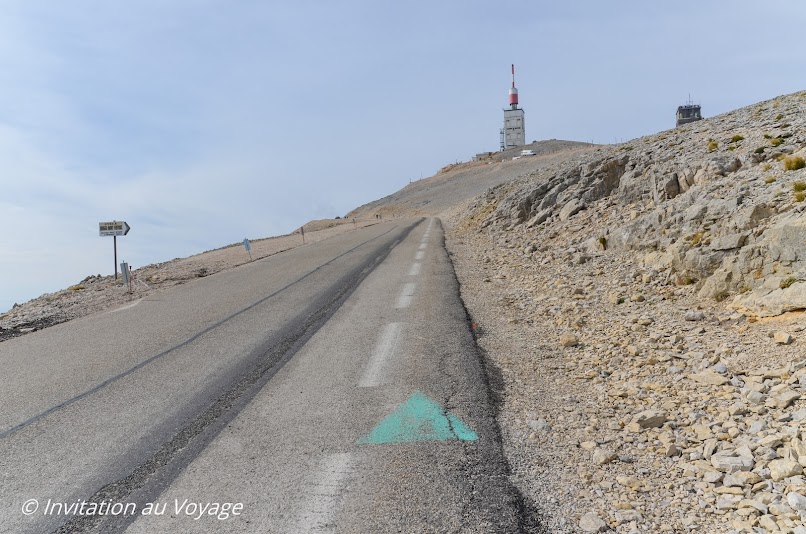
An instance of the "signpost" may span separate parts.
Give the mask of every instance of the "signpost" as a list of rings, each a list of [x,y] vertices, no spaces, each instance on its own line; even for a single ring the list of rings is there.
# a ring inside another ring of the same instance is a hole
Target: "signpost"
[[[101,237],[112,236],[114,241],[114,257],[115,279],[117,279],[117,246],[116,242],[117,236],[125,236],[131,228],[125,221],[112,221],[110,222],[99,222],[99,234]]]
[[[243,244],[250,257],[250,261],[252,261],[251,252],[251,245],[248,239],[246,237],[243,241]]]

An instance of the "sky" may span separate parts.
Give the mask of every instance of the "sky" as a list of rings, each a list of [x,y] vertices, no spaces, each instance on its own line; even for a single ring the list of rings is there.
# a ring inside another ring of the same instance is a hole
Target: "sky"
[[[691,96],[707,117],[806,88],[806,62],[800,33],[806,26],[806,4],[800,0],[647,2],[643,0],[509,1],[211,0],[70,1],[4,0],[0,5],[0,310],[76,283],[91,274],[113,274],[112,238],[98,236],[98,222],[123,219],[133,229],[118,241],[118,258],[136,268],[244,240],[288,233],[311,219],[336,217],[479,152],[497,150],[513,62],[529,141],[554,138],[600,143],[620,142],[673,127],[675,109]]]

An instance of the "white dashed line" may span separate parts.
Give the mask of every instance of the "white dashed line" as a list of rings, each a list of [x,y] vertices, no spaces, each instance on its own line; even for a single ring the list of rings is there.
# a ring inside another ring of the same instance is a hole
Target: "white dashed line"
[[[98,314],[98,316],[106,315],[108,314],[117,312],[132,308],[138,305],[143,300],[138,298],[138,300],[108,311]]]
[[[332,520],[342,498],[342,494],[353,469],[353,460],[350,453],[335,453],[327,455],[323,458],[317,471],[317,479],[308,491],[295,532],[316,533],[335,532],[336,526]]]
[[[398,300],[395,308],[405,308],[409,306],[413,300],[413,296],[416,290],[416,283],[405,283],[402,292]]]
[[[422,250],[426,249],[427,247],[427,243],[422,243],[419,245],[419,249]]]
[[[398,299],[398,300],[395,307],[399,309],[409,307],[414,297],[405,295],[401,295]]]
[[[376,387],[387,383],[384,376],[387,364],[394,354],[403,327],[403,323],[396,322],[385,325],[382,331],[377,344],[371,358],[359,383],[359,387]]]
[[[422,260],[424,257],[425,252],[423,251],[418,251],[415,256],[415,259],[418,260]]]
[[[415,276],[419,275],[421,270],[422,264],[421,262],[415,262],[411,267],[409,272],[408,275],[411,276]]]

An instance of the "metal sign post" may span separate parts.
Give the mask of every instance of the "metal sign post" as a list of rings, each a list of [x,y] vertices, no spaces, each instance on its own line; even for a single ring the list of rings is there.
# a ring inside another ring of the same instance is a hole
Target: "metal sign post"
[[[108,236],[113,236],[114,258],[114,274],[116,280],[117,278],[117,245],[116,240],[117,236],[125,236],[131,228],[125,221],[113,221],[109,222],[99,222],[99,234],[101,237]]]
[[[251,252],[251,245],[248,239],[246,237],[243,241],[243,244],[245,248],[249,255],[250,261],[251,262],[252,261]]]

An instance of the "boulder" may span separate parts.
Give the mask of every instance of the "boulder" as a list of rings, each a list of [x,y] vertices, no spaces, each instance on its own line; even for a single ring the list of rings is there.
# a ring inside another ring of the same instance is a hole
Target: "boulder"
[[[712,250],[721,251],[737,249],[743,247],[747,239],[747,234],[731,234],[719,237],[712,241],[710,247]]]
[[[787,288],[770,290],[762,287],[735,298],[729,307],[746,315],[765,317],[777,316],[790,311],[806,309],[806,282],[797,282]]]
[[[586,206],[583,202],[578,199],[572,199],[562,207],[559,213],[559,218],[561,221],[565,221],[582,210],[586,208]]]
[[[579,342],[577,337],[572,334],[563,334],[560,338],[560,345],[565,348],[577,346]]]
[[[789,333],[782,331],[776,331],[773,336],[774,341],[778,344],[788,345],[793,342],[793,337]]]
[[[679,195],[681,191],[680,185],[678,181],[678,176],[675,172],[671,177],[664,185],[664,191],[668,199],[671,199]]]
[[[541,224],[547,220],[551,215],[553,210],[551,208],[547,208],[540,211],[526,223],[526,228],[532,228]]]
[[[777,459],[771,461],[768,466],[770,470],[770,475],[773,481],[777,482],[789,477],[799,475],[803,473],[803,468],[799,463],[792,460],[784,459]]]
[[[579,527],[582,532],[589,533],[597,533],[606,532],[609,528],[607,524],[594,512],[588,512],[583,514],[579,522]]]
[[[729,382],[728,378],[715,372],[711,370],[706,370],[699,373],[694,374],[690,375],[691,379],[701,384],[718,386],[723,385]]]
[[[751,471],[754,465],[753,459],[745,456],[736,455],[730,452],[720,452],[712,455],[710,459],[712,466],[716,469],[722,472],[731,474],[741,471]]]
[[[732,219],[730,224],[739,231],[755,229],[762,221],[767,219],[776,213],[776,209],[763,203],[739,209]]]
[[[721,300],[725,298],[729,293],[732,287],[733,273],[720,267],[710,276],[706,279],[698,294],[701,298]]]
[[[799,512],[806,512],[806,497],[796,492],[789,492],[787,495],[787,501],[790,506],[795,510]]]
[[[613,461],[617,458],[617,454],[611,450],[603,449],[596,449],[592,455],[592,460],[598,465],[604,465],[609,463]]]
[[[667,421],[667,417],[665,413],[658,410],[646,410],[636,414],[633,418],[633,422],[637,423],[643,429],[660,427]]]
[[[632,170],[624,173],[621,177],[617,194],[621,203],[627,204],[641,200],[647,191],[647,179],[642,172],[636,170]]]

